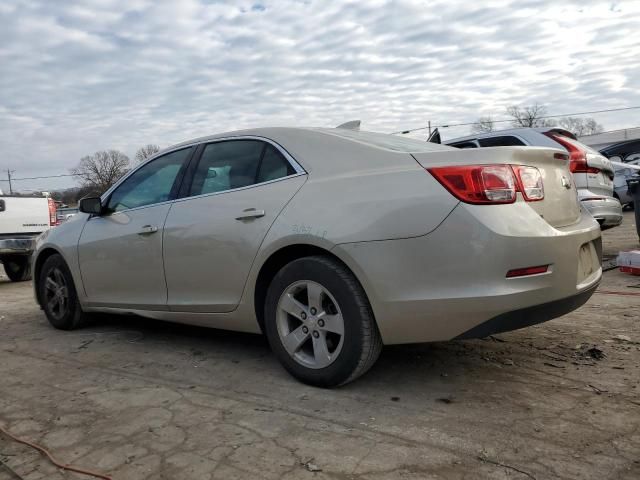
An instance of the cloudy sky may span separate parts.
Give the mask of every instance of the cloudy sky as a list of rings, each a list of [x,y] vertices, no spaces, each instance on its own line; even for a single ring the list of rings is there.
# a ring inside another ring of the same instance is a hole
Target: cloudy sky
[[[133,157],[137,147],[150,142],[164,146],[196,136],[254,126],[277,125],[334,126],[350,119],[362,119],[364,129],[388,132],[424,125],[428,119],[437,124],[472,121],[482,114],[503,119],[506,105],[542,103],[551,115],[640,105],[640,0],[614,2],[503,0],[476,2],[453,1],[365,0],[356,1],[274,0],[240,2],[203,0],[94,0],[90,1],[2,0],[0,10],[0,179],[10,167],[16,177],[67,173],[83,155],[114,147]],[[640,125],[640,109],[623,113],[595,115],[607,130]],[[73,185],[72,178],[20,182],[18,187],[51,189]],[[468,126],[444,130],[446,138],[467,134]]]

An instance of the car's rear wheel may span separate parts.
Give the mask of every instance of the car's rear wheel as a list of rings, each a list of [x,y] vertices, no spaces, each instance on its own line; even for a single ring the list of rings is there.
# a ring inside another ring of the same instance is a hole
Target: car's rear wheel
[[[58,254],[54,254],[47,259],[41,269],[38,281],[38,293],[40,302],[49,322],[57,329],[68,330],[79,328],[85,323],[87,316],[83,311],[79,302],[71,273],[62,256]]]
[[[19,255],[15,256],[6,256],[1,259],[6,273],[10,280],[14,282],[20,282],[30,280],[31,276],[31,265],[29,256]]]
[[[382,347],[382,341],[369,302],[359,282],[347,268],[336,260],[321,256],[312,256],[295,260],[283,267],[275,276],[268,290],[265,306],[265,328],[271,347],[282,364],[292,375],[305,383],[323,387],[331,387],[348,383],[365,373],[376,362]]]

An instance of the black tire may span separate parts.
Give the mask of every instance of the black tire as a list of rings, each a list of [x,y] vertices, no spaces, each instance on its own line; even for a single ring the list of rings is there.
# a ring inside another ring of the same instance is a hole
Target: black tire
[[[6,273],[9,279],[14,282],[21,282],[31,280],[31,260],[29,256],[19,255],[10,255],[2,258],[2,262]]]
[[[304,383],[320,387],[333,387],[345,384],[354,380],[368,371],[378,358],[382,348],[382,341],[369,302],[361,285],[352,273],[340,262],[324,256],[311,256],[295,260],[283,267],[275,276],[268,289],[265,305],[265,328],[268,340],[274,353],[287,371],[296,378]],[[278,304],[282,295],[291,285],[303,281],[309,281],[319,284],[331,294],[337,303],[342,316],[344,325],[343,344],[335,359],[325,368],[310,368],[303,365],[286,351],[278,331],[277,318]]]
[[[37,284],[38,292],[38,297],[47,318],[53,327],[63,330],[71,330],[79,328],[85,324],[89,316],[83,312],[79,302],[71,273],[67,265],[62,256],[58,254],[54,254],[47,259],[41,269]],[[66,294],[66,308],[57,310],[48,300],[52,295],[52,290],[48,287],[47,280],[49,278],[56,279],[56,277],[61,279],[55,283],[62,285],[65,290],[62,295]]]

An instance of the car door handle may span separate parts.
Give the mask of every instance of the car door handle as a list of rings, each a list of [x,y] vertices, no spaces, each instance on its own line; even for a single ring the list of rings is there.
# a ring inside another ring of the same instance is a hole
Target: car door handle
[[[155,233],[159,230],[157,226],[149,225],[144,225],[138,233],[140,235],[145,235]]]
[[[254,208],[249,208],[244,210],[241,214],[236,217],[235,216],[236,220],[243,220],[263,217],[265,215],[265,211],[263,210],[258,210]]]

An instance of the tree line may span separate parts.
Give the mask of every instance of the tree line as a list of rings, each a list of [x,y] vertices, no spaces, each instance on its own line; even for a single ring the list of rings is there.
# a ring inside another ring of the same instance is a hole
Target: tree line
[[[511,117],[511,123],[514,128],[527,127],[561,127],[571,132],[577,136],[591,135],[600,133],[604,130],[603,126],[597,123],[594,118],[586,117],[582,118],[569,116],[557,118],[547,118],[547,111],[545,107],[536,103],[530,106],[511,106],[507,107],[505,112],[507,116]],[[471,129],[472,133],[481,133],[499,130],[496,126],[496,121],[490,116],[481,117],[472,125]]]
[[[129,171],[131,162],[127,155],[117,150],[104,150],[81,158],[78,165],[70,170],[70,173],[78,178],[80,183],[79,187],[55,193],[54,198],[66,204],[76,204],[79,199],[91,195],[99,196],[109,189],[116,181]],[[138,149],[134,157],[136,162],[141,162],[160,151],[160,146],[153,144],[149,144]]]

